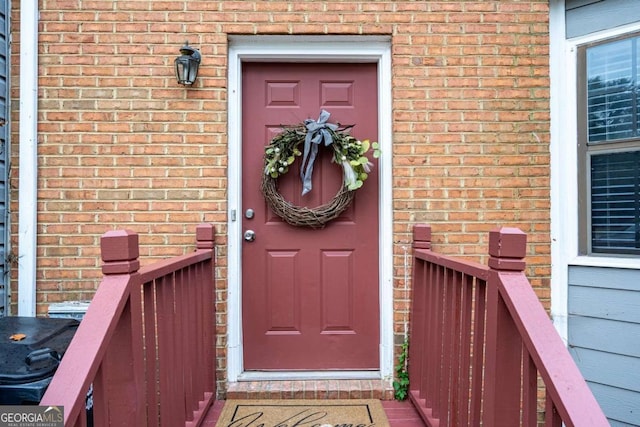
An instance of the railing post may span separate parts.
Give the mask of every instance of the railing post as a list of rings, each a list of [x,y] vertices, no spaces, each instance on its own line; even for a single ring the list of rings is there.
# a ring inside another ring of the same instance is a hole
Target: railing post
[[[521,382],[522,340],[499,290],[500,275],[509,274],[522,274],[526,265],[524,259],[526,255],[526,234],[519,229],[502,227],[491,231],[489,237],[489,264],[490,270],[487,285],[487,305],[485,383],[483,403],[483,424],[491,426],[512,426],[520,424],[521,395]]]
[[[417,407],[426,407],[423,383],[427,375],[427,368],[425,361],[425,343],[427,327],[426,309],[427,299],[427,290],[425,262],[417,259],[414,255],[413,260],[412,285],[412,303],[410,315],[410,339],[408,363],[411,397]],[[414,249],[431,249],[431,226],[426,224],[416,224],[413,228],[413,240],[412,245]]]
[[[208,250],[212,251],[211,261],[205,264],[203,275],[203,283],[209,286],[202,286],[199,295],[202,305],[203,325],[202,338],[203,343],[202,360],[202,377],[204,378],[202,402],[199,411],[204,413],[216,396],[216,374],[215,370],[216,362],[216,340],[215,289],[214,282],[215,254],[213,253],[215,249],[215,229],[213,225],[209,223],[201,223],[196,228],[196,248],[199,250]]]
[[[111,276],[126,275],[129,287],[129,295],[100,368],[94,382],[94,417],[98,426],[102,422],[106,425],[146,425],[146,406],[144,384],[144,365],[142,343],[141,295],[136,278],[140,265],[139,258],[138,234],[129,230],[115,230],[105,233],[101,238],[101,257],[103,261],[102,271],[105,276],[103,283],[110,283],[106,280]],[[110,323],[111,317],[104,321]]]

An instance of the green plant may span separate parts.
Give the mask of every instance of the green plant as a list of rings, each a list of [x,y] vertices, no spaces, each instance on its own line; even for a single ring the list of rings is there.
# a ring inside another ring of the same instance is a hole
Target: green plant
[[[407,367],[408,365],[408,339],[405,340],[401,348],[401,352],[398,358],[398,364],[395,366],[396,378],[393,383],[395,399],[401,401],[406,399],[408,395],[409,385],[409,376]]]

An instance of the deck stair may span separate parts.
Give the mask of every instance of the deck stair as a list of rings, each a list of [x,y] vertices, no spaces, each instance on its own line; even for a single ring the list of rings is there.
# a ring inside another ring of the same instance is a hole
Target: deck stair
[[[211,223],[197,226],[195,252],[140,267],[137,233],[113,229],[100,239],[104,278],[41,403],[45,406],[64,405],[64,427],[86,427],[85,400],[91,385],[94,399],[93,421],[96,426],[116,425],[155,426],[162,425],[213,426],[223,402],[217,399],[380,399],[393,427],[490,425],[519,425],[535,427],[543,420],[549,426],[609,426],[605,417],[525,275],[526,235],[516,228],[498,228],[489,233],[488,266],[434,252],[431,248],[431,228],[423,223],[414,227],[412,278],[411,342],[409,350],[410,401],[394,402],[391,380],[367,379],[333,380],[328,379],[241,381],[228,384],[225,390],[217,390],[214,363],[214,302],[215,232]]]

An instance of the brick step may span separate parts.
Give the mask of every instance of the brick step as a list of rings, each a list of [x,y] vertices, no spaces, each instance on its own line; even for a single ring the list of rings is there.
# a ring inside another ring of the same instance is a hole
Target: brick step
[[[226,399],[369,399],[390,400],[394,398],[392,380],[360,380],[300,380],[276,381],[272,380],[264,381],[242,381],[228,384]]]

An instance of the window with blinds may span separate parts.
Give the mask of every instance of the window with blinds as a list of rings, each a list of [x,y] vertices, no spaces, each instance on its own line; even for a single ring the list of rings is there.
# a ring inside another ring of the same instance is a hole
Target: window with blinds
[[[640,44],[637,37],[631,39],[614,42],[589,48],[587,54],[587,79],[588,125],[588,140],[590,144],[640,136],[638,122],[640,118],[638,82],[640,75],[640,68],[638,64],[640,53]]]
[[[591,248],[594,253],[640,254],[640,151],[628,152],[591,155]]]
[[[640,55],[640,36],[637,35],[581,48],[583,59],[580,63],[582,68],[580,98],[584,104],[579,110],[584,112],[584,119],[580,121],[580,149],[581,185],[585,203],[580,212],[588,218],[580,220],[587,238],[580,240],[586,243],[586,252],[594,254],[640,255]]]

